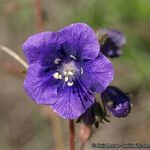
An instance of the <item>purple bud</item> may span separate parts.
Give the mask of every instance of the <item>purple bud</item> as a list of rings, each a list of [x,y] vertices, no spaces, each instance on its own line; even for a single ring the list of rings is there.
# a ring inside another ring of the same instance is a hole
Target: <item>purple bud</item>
[[[123,33],[117,30],[113,29],[112,29],[102,28],[104,29],[99,30],[98,34],[98,38],[101,45],[101,50],[100,48],[101,54],[102,52],[105,56],[113,58],[116,57],[120,56],[122,53],[122,48],[125,44],[126,43],[126,39]]]
[[[114,116],[119,118],[124,117],[125,117],[130,113],[131,109],[131,101],[128,95],[121,90],[116,87],[112,86],[108,86],[110,87],[107,87],[105,91],[101,94],[101,97],[103,101],[108,109]]]

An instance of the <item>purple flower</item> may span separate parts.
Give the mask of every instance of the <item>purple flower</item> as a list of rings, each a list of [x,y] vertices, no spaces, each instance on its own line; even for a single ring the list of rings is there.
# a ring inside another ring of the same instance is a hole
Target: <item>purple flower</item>
[[[125,117],[130,113],[131,109],[131,101],[128,95],[121,90],[116,87],[112,86],[108,86],[110,87],[107,87],[105,91],[101,93],[101,97],[103,101],[106,105],[106,106],[111,113],[116,117],[121,118],[121,117]]]
[[[126,39],[123,33],[117,30],[113,29],[110,29],[104,28],[100,30],[99,30],[97,34],[101,44],[101,50],[100,48],[101,53],[108,57],[111,57],[112,58],[120,56],[122,53],[122,49],[126,42]]]
[[[98,127],[100,122],[103,123],[105,122],[103,122],[104,120],[108,122],[110,121],[107,119],[107,115],[105,109],[103,109],[101,105],[99,105],[101,104],[95,101],[95,103],[83,114],[77,119],[77,123],[81,121],[87,125],[92,125],[94,124],[96,128]]]
[[[99,44],[93,31],[89,26],[83,23],[77,23],[66,27],[57,32],[45,32],[36,34],[28,38],[26,42],[23,45],[23,50],[27,59],[29,66],[26,78],[24,82],[24,87],[28,95],[38,104],[45,104],[51,106],[54,111],[58,113],[61,117],[69,119],[73,119],[77,118],[82,114],[93,104],[95,100],[93,92],[103,92],[113,79],[113,75],[114,73],[112,65],[106,57],[99,53]]]

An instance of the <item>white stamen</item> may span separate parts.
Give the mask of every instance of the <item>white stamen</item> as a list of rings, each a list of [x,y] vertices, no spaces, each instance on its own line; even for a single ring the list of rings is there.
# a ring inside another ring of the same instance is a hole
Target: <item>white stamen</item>
[[[74,73],[72,71],[68,71],[68,75],[72,76]]]
[[[57,72],[56,71],[53,75],[53,76],[55,79],[59,79],[59,75],[61,75]]]
[[[83,68],[81,68],[81,74],[83,74]]]
[[[67,85],[69,86],[71,86],[75,83],[71,82],[68,82]]]
[[[69,79],[66,75],[65,80],[66,83]]]
[[[62,59],[56,58],[54,61],[55,64],[59,64],[61,60]]]
[[[76,60],[76,57],[72,55],[70,55],[70,58],[72,58]]]
[[[58,77],[60,79],[62,79],[62,75],[60,73]]]
[[[64,71],[63,74],[66,75],[67,75],[67,71]]]

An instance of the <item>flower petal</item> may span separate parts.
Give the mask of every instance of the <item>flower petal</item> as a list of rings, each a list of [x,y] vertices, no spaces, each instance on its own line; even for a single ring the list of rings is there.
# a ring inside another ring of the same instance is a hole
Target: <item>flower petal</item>
[[[123,103],[115,106],[113,107],[107,106],[109,111],[113,113],[112,114],[116,117],[120,118],[125,117],[131,112],[131,102],[129,101],[127,101]]]
[[[88,61],[84,63],[83,70],[83,74],[82,79],[84,83],[86,83],[87,88],[89,88],[93,91],[96,92],[100,92],[104,91],[113,79],[114,75],[114,71],[113,67],[111,63],[104,55],[100,54],[99,55],[94,61]]]
[[[57,94],[57,89],[56,87],[58,80],[57,80],[52,77],[54,70],[49,69],[48,67],[44,67],[40,65],[37,63],[33,64],[32,63],[29,67],[26,78],[24,82],[24,87],[26,91],[29,96],[30,97],[38,104],[52,104]]]
[[[68,55],[72,55],[81,59],[93,59],[97,57],[100,49],[98,41],[94,32],[87,24],[81,23],[77,23],[70,25],[66,27],[61,30],[60,31],[61,35],[65,40],[63,41],[67,41],[64,44],[64,48],[66,52]]]
[[[85,99],[81,99],[81,98],[78,94],[80,93],[74,93],[73,91],[73,87],[69,87],[65,86],[59,93],[57,98],[55,104],[51,105],[52,109],[57,113],[58,113],[58,115],[66,119],[75,119],[82,115],[94,102],[95,100],[94,96],[91,95],[89,98],[91,99],[89,100]]]
[[[59,35],[59,33],[49,32],[43,32],[41,33],[35,34],[29,37],[25,42],[22,47],[25,55],[29,64],[41,61],[43,60],[48,62],[49,63],[51,61],[55,61],[53,60],[60,57],[61,42],[62,43],[61,39]]]

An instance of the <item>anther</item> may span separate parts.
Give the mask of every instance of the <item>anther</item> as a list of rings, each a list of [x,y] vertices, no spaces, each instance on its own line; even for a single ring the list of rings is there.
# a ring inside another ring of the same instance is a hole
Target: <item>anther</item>
[[[69,86],[71,86],[75,83],[71,82],[68,82],[67,85]]]
[[[69,79],[66,75],[65,80],[66,83]]]
[[[62,75],[60,73],[58,77],[60,79],[62,79]]]
[[[57,72],[56,71],[53,75],[53,76],[55,79],[59,79],[59,75],[61,75]]]
[[[83,68],[80,69],[81,73],[82,75],[83,73]]]
[[[72,71],[68,71],[68,75],[72,76],[74,73]]]
[[[70,58],[72,58],[76,60],[76,57],[72,55],[70,55]]]
[[[66,75],[67,75],[67,71],[64,71],[63,74]]]
[[[61,60],[62,59],[56,58],[54,61],[55,64],[59,64]]]

